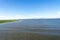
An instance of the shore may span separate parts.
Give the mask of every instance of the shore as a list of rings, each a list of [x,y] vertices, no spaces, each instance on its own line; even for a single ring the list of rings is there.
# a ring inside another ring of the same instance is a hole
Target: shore
[[[0,23],[4,23],[13,22],[15,22],[19,20],[0,20]]]

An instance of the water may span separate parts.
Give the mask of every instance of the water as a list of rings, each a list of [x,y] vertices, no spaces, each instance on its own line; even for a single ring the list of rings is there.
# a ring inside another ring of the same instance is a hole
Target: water
[[[18,22],[15,22],[3,24],[0,24],[0,30],[18,30],[20,32],[25,32],[36,33],[41,34],[54,35],[60,35],[60,19],[22,19]]]

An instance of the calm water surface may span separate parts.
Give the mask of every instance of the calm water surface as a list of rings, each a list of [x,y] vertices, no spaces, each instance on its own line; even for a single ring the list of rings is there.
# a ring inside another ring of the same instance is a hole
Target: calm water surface
[[[0,30],[18,30],[20,32],[26,32],[37,33],[42,34],[55,35],[60,35],[60,19],[22,19],[18,22],[14,22],[10,23],[0,24]]]

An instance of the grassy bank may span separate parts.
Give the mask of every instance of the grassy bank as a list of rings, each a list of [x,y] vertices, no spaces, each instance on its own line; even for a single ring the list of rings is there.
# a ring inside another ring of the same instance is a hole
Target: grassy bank
[[[11,22],[15,22],[19,20],[0,20],[0,23],[4,23]]]

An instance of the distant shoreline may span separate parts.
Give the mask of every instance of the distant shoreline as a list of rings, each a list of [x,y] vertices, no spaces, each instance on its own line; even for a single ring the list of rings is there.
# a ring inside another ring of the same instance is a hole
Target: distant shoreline
[[[4,23],[13,22],[20,21],[17,19],[15,20],[0,20],[0,23]]]

